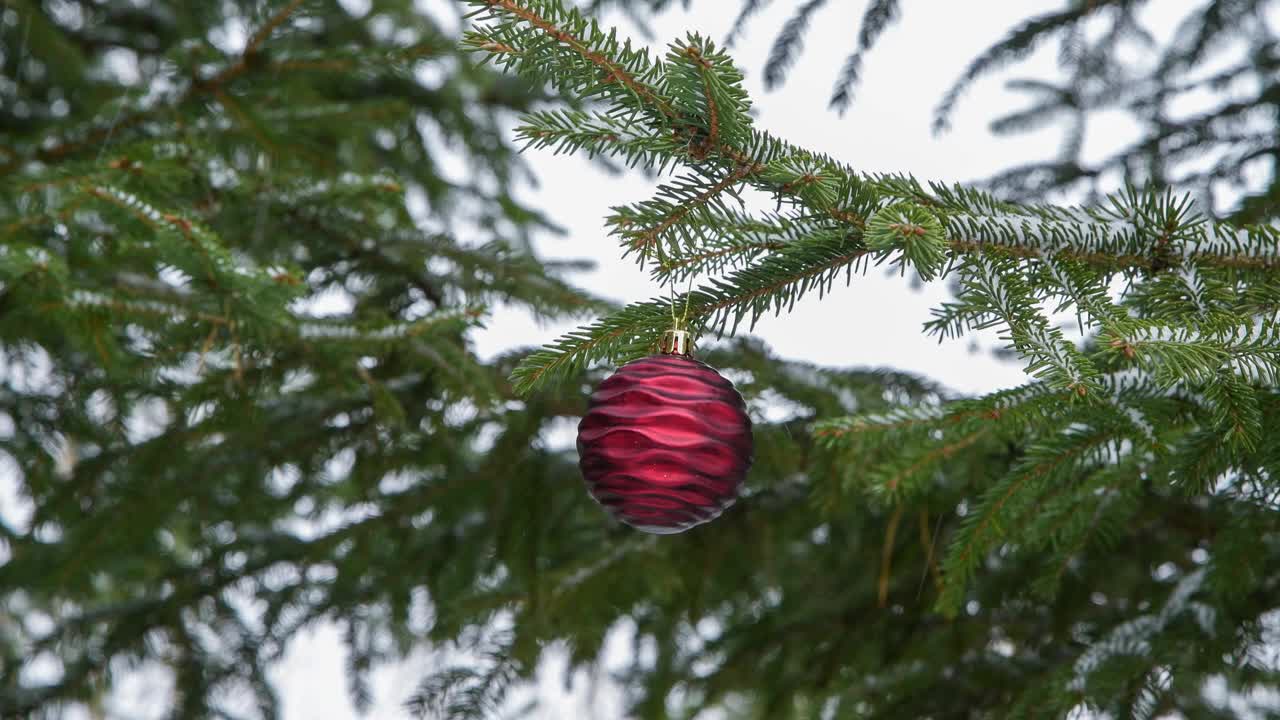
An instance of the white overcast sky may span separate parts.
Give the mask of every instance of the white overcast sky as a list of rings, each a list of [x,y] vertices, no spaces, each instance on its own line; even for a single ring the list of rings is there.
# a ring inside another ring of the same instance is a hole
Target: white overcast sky
[[[825,152],[861,171],[908,172],[922,180],[968,181],[983,178],[1016,164],[1054,156],[1060,138],[1056,128],[1010,138],[995,138],[986,130],[989,119],[1021,103],[1023,98],[1004,91],[1003,80],[1011,76],[1053,77],[1055,69],[1053,49],[1043,49],[1015,69],[980,81],[963,97],[950,132],[937,138],[929,131],[933,108],[966,64],[1019,21],[1040,12],[1061,8],[1064,0],[985,0],[981,2],[905,2],[905,17],[891,28],[865,60],[862,81],[852,108],[842,117],[825,109],[832,82],[856,35],[864,0],[833,0],[817,17],[805,39],[806,48],[784,88],[765,94],[760,71],[776,31],[797,7],[798,0],[776,0],[751,23],[734,50],[754,100],[759,125],[799,145]],[[799,303],[790,315],[762,320],[753,332],[784,356],[832,366],[889,366],[926,375],[959,392],[980,393],[1025,382],[1020,366],[997,362],[989,353],[993,336],[984,336],[976,353],[967,339],[942,343],[921,333],[930,309],[947,297],[942,283],[913,292],[906,280],[877,270],[819,301],[815,296]],[[539,250],[547,257],[595,259],[599,269],[576,279],[586,288],[619,301],[643,300],[664,293],[641,269],[620,258],[620,249],[602,224],[610,206],[649,198],[654,183],[637,171],[611,177],[582,158],[534,151],[527,156],[542,182],[524,196],[567,230],[566,236],[542,238]],[[324,626],[299,638],[277,673],[287,720],[325,720],[356,717],[348,698],[343,653],[336,629]],[[591,697],[581,675],[571,691],[565,691],[560,662],[552,662],[542,673],[537,692],[546,699],[536,718],[618,718],[622,710],[607,685]],[[689,30],[724,39],[741,0],[694,0],[692,9],[667,12],[654,22],[657,49]],[[482,356],[551,340],[570,326],[539,326],[521,313],[500,310],[475,340]],[[421,657],[376,672],[374,719],[405,718],[401,703],[430,668]],[[1092,121],[1085,156],[1094,157],[1131,139],[1137,128],[1117,113]],[[119,707],[153,707],[162,689],[140,677],[121,695]],[[1191,5],[1187,0],[1163,0],[1157,4],[1166,28]],[[615,641],[613,654],[626,653],[627,644]]]

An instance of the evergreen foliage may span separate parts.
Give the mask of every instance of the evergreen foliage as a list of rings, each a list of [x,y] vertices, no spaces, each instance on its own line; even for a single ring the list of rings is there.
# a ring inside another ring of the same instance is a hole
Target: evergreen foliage
[[[1026,18],[968,64],[940,100],[934,120],[935,131],[944,131],[964,92],[978,79],[1017,62],[1044,45],[1055,47],[1062,78],[1025,78],[1008,81],[1008,88],[1026,95],[1028,105],[991,119],[991,130],[998,134],[1022,133],[1056,123],[1064,130],[1058,155],[1011,168],[986,181],[987,187],[1007,198],[1040,201],[1051,193],[1086,194],[1090,203],[1102,203],[1105,188],[1120,184],[1176,187],[1195,196],[1202,210],[1243,224],[1276,221],[1280,210],[1280,148],[1275,119],[1279,110],[1280,30],[1272,0],[1199,0],[1181,16],[1171,37],[1163,41],[1147,13],[1168,13],[1166,4],[1142,0],[1063,0],[1062,8]],[[928,4],[904,4],[894,0],[869,0],[862,11],[856,46],[838,73],[829,104],[842,112],[853,102],[863,60],[891,24],[905,13],[928,12]],[[801,2],[780,29],[763,71],[770,87],[783,83],[802,43],[805,31],[819,9],[848,11],[850,3]],[[1107,110],[1128,113],[1142,128],[1137,138],[1100,159],[1086,159],[1084,152],[1090,117]],[[741,15],[729,37],[736,35],[765,2],[742,0]]]
[[[108,692],[123,673],[161,670],[173,679],[170,717],[275,717],[281,707],[266,672],[300,630],[331,621],[345,634],[350,695],[367,707],[369,670],[421,648],[437,667],[402,697],[415,717],[490,717],[551,652],[566,652],[571,668],[601,668],[608,638],[631,640],[631,661],[612,676],[636,718],[694,717],[711,707],[732,718],[1053,718],[1093,711],[1113,717],[1235,717],[1250,704],[1263,716],[1280,680],[1274,660],[1280,541],[1276,528],[1279,231],[1274,226],[1222,224],[1160,183],[1078,208],[1016,202],[980,190],[866,173],[755,128],[740,73],[719,45],[692,34],[654,55],[557,0],[469,0],[474,28],[463,45],[410,0],[380,0],[358,17],[333,0],[134,3],[23,0],[0,13],[0,455],[24,502],[0,514],[0,717],[56,717],[72,705],[109,716]],[[743,500],[713,524],[661,539],[612,524],[582,491],[573,451],[553,441],[612,362],[649,352],[677,304],[703,336],[726,335],[879,264],[960,289],[925,329],[943,339],[994,326],[1031,376],[1022,387],[961,398],[926,380],[887,369],[828,369],[780,360],[752,339],[733,338],[699,352],[743,390],[755,421],[756,461]],[[551,223],[511,194],[522,169],[502,127],[509,112],[523,113],[519,142],[623,161],[661,176],[652,199],[617,207],[607,221],[625,254],[680,294],[613,309],[562,279],[575,265],[539,261],[527,239]],[[604,315],[540,350],[481,362],[468,335],[494,303],[516,304],[543,318]],[[845,75],[853,83],[879,31],[911,6],[873,1]],[[1228,34],[1249,3],[1226,3],[1192,47],[1202,54]],[[474,175],[460,179],[443,166],[446,153],[460,154]],[[776,55],[794,58],[802,22]],[[775,200],[764,212],[744,200],[754,192]],[[1120,2],[1074,3],[1112,13]],[[1070,312],[1083,340],[1057,322]],[[747,1],[742,22],[766,3]]]
[[[476,358],[467,335],[497,302],[517,305],[544,319],[598,312],[607,306],[561,279],[575,264],[542,262],[530,252],[529,236],[552,225],[511,193],[524,170],[500,130],[512,112],[533,109],[540,93],[473,63],[447,26],[461,18],[428,14],[410,1],[381,1],[360,17],[331,0],[132,3],[25,0],[0,9],[0,481],[22,501],[0,511],[0,717],[58,717],[74,704],[106,714],[111,686],[122,674],[166,668],[173,681],[171,718],[276,716],[280,704],[265,672],[299,630],[333,621],[347,637],[351,697],[365,707],[370,667],[432,641],[444,643],[477,621],[451,602],[496,570],[491,548],[510,542],[518,494],[570,476],[573,466],[535,440],[541,423],[575,409],[514,402],[503,378],[510,368]],[[547,499],[574,509],[583,501],[561,492]]]
[[[671,173],[650,200],[619,207],[607,221],[628,252],[666,279],[700,277],[702,283],[681,296],[632,304],[525,357],[512,376],[519,392],[540,391],[598,361],[616,361],[644,352],[667,325],[670,303],[688,306],[691,326],[723,335],[768,313],[789,312],[797,299],[887,261],[924,279],[949,278],[959,290],[927,329],[944,338],[993,327],[1032,377],[1023,387],[974,398],[908,394],[837,416],[815,411],[811,437],[819,446],[793,498],[824,523],[818,535],[795,532],[796,513],[771,509],[768,538],[787,537],[798,558],[743,608],[727,600],[688,617],[691,634],[661,650],[636,708],[643,717],[688,716],[713,703],[744,717],[1060,717],[1087,710],[1117,717],[1226,715],[1204,688],[1211,679],[1239,696],[1276,688],[1275,665],[1256,661],[1272,626],[1277,569],[1274,527],[1277,397],[1277,251],[1280,229],[1215,222],[1188,200],[1158,188],[1132,189],[1085,208],[1014,203],[973,188],[921,183],[906,175],[869,175],[753,127],[739,73],[715,43],[693,33],[655,58],[558,0],[472,0],[478,23],[466,42],[497,65],[589,102],[578,115],[528,118],[522,136],[559,150],[618,155]],[[1072,11],[1019,28],[1005,46],[976,60],[969,77],[1086,12],[1082,3]],[[815,3],[803,3],[780,37],[770,61],[784,67]],[[740,198],[749,189],[774,199],[776,211],[757,215]],[[919,516],[922,538],[911,547],[898,537],[904,519]],[[1073,312],[1084,339],[1074,341],[1056,321],[1058,312]],[[792,490],[794,479],[756,473],[755,484]],[[897,8],[871,3],[882,25]],[[838,556],[819,561],[833,531]],[[626,135],[596,131],[612,123],[628,128]]]

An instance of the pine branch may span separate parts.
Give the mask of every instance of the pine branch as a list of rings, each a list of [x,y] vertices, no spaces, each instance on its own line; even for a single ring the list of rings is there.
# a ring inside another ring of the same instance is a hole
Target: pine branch
[[[274,274],[236,261],[213,233],[198,223],[176,213],[163,211],[134,194],[112,186],[92,186],[83,189],[84,193],[128,214],[148,228],[168,251],[166,255],[174,265],[191,277],[202,281],[215,291],[235,291],[230,299],[246,312],[265,312],[257,303],[273,298],[280,303],[296,297],[296,292]]]
[[[616,207],[607,222],[615,228],[615,233],[623,238],[626,254],[636,254],[641,265],[648,260],[678,254],[681,247],[696,248],[709,239],[717,217],[731,214],[732,210],[725,205],[722,196],[735,194],[734,190],[746,174],[740,170],[720,178],[694,176],[678,180],[658,187],[655,199],[646,201],[634,207]]]
[[[187,86],[174,105],[180,106],[200,94],[218,95],[226,84],[248,73],[255,68],[261,49],[273,32],[284,24],[307,0],[291,0],[267,20],[250,38],[236,62],[225,67],[205,80],[197,78]],[[55,161],[80,152],[98,147],[114,135],[128,129],[143,125],[153,118],[167,114],[172,108],[164,103],[153,103],[148,109],[124,115],[118,114],[104,127],[99,116],[92,119],[93,127],[82,131],[83,138],[54,143],[42,142],[35,150],[37,157],[44,161]],[[0,166],[0,177],[22,167],[21,155]],[[116,100],[122,111],[127,102],[127,97],[122,96]],[[224,93],[219,102],[229,101]]]
[[[944,95],[935,112],[934,131],[941,132],[948,127],[951,114],[962,92],[979,77],[1028,54],[1040,43],[1055,33],[1062,32],[1071,27],[1083,17],[1116,0],[1100,0],[1081,4],[1066,10],[1046,14],[1025,22],[970,63],[961,76]]]
[[[765,85],[768,90],[780,84],[787,71],[793,63],[803,44],[802,39],[813,14],[826,4],[827,0],[807,0],[782,27],[769,53],[764,72]]]
[[[1280,265],[1280,228],[1265,226],[1236,227],[1228,224],[1209,222],[1192,212],[1188,199],[1175,200],[1170,196],[1146,198],[1131,192],[1109,198],[1110,207],[1096,210],[1042,206],[1021,207],[1013,212],[991,212],[979,196],[965,195],[938,196],[950,211],[940,215],[955,250],[972,250],[982,246],[997,247],[1012,254],[1026,257],[1041,253],[1053,254],[1108,269],[1138,268],[1165,269],[1179,262],[1194,263],[1198,266],[1264,270]]]
[[[709,40],[692,33],[682,41],[671,45],[666,57],[666,75],[663,79],[663,87],[672,98],[674,108],[701,140],[691,150],[695,157],[699,154],[713,152],[722,147],[741,147],[747,140],[752,124],[749,98],[743,86],[743,76],[726,53]]]
[[[1115,437],[1107,427],[1084,427],[1077,429],[1069,429],[1029,449],[1027,455],[1015,471],[985,492],[979,502],[965,516],[942,565],[945,583],[938,600],[938,608],[953,617],[963,604],[966,585],[988,552],[1004,534],[1002,527],[1013,509],[1020,503],[1028,503],[1044,489],[1085,462],[1105,462],[1110,451],[1108,447]]]
[[[1055,388],[1044,382],[1034,382],[1012,389],[994,392],[980,398],[956,400],[940,407],[901,407],[887,413],[826,419],[815,423],[813,432],[827,447],[860,446],[898,446],[906,439],[897,433],[907,432],[927,437],[935,431],[967,433],[997,428],[1000,435],[1012,438],[1027,433],[1071,400],[1072,392]]]
[[[599,113],[589,114],[578,111],[559,110],[532,113],[524,117],[525,124],[516,129],[517,137],[525,142],[525,148],[552,148],[556,154],[582,152],[591,157],[599,156],[622,157],[628,166],[642,165],[663,174],[683,151],[685,144],[671,136],[654,137],[646,133],[638,132],[634,125],[615,117]]]
[[[770,170],[766,163],[777,160],[773,182],[764,182],[765,187],[789,196],[808,186],[819,173],[793,172],[795,159],[827,168],[833,180],[850,173],[833,170],[835,165],[827,158],[799,151],[751,128],[746,113],[746,97],[740,89],[741,77],[725,55],[696,35],[668,53],[669,65],[692,67],[700,86],[685,89],[690,100],[684,107],[701,105],[706,111],[707,79],[714,76],[713,93],[717,88],[726,100],[719,100],[717,125],[742,129],[736,146],[725,128],[718,133],[725,141],[715,144],[706,142],[711,120],[703,114],[681,115],[673,109],[678,101],[661,92],[657,84],[664,78],[667,66],[626,44],[620,46],[612,33],[607,35],[590,25],[574,10],[566,10],[555,0],[540,0],[521,6],[513,0],[469,0],[472,4],[483,6],[494,23],[469,35],[467,44],[503,65],[553,83],[570,94],[592,97],[597,96],[612,103],[611,115],[625,116],[630,124],[633,112],[647,115],[654,138],[671,133],[687,142],[682,160],[697,162],[717,159],[730,165],[729,170],[751,179]],[[605,83],[596,82],[595,68],[606,67]],[[520,32],[520,23],[527,23],[530,29]],[[522,43],[530,43],[527,51],[518,49]],[[620,93],[615,86],[635,89]],[[593,69],[583,73],[583,65]]]
[[[713,48],[691,52],[673,51],[665,64],[650,60],[643,53],[618,44],[614,36],[591,30],[580,16],[566,10],[569,23],[578,34],[568,32],[535,11],[559,12],[557,3],[546,0],[521,9],[512,0],[499,3],[481,3],[492,10],[499,7],[511,17],[491,31],[517,44],[531,37],[517,30],[518,21],[528,22],[534,31],[548,34],[556,47],[565,46],[565,53],[534,41],[539,57],[526,57],[521,68],[557,82],[570,93],[600,95],[617,104],[616,112],[648,111],[656,138],[672,130],[690,139],[684,162],[721,158],[731,164],[728,171],[760,188],[811,206],[832,207],[834,188],[860,184],[854,172],[821,156],[810,154],[753,131],[743,148],[705,143],[709,130],[702,58],[717,55]],[[1013,206],[965,189],[934,186],[928,192],[909,179],[868,178],[870,190],[890,194],[894,199],[940,205],[947,210],[941,217],[953,250],[964,252],[983,246],[1001,246],[1018,255],[1041,250],[1111,268],[1156,267],[1165,260],[1151,257],[1151,243],[1163,243],[1182,258],[1213,266],[1269,268],[1276,263],[1277,230],[1268,226],[1241,228],[1209,224],[1195,218],[1181,218],[1174,224],[1179,236],[1161,239],[1166,228],[1152,226],[1170,213],[1185,213],[1187,206],[1167,199],[1146,199],[1132,194],[1113,199],[1111,211]],[[643,88],[624,95],[592,85],[594,76],[576,72],[575,58],[617,74],[622,85],[639,82],[626,73],[625,64],[631,64],[648,79]],[[683,88],[702,106],[691,114],[674,112],[675,101],[656,88]],[[666,69],[687,60],[699,82],[665,81]],[[735,115],[718,108],[717,124]],[[683,48],[694,49],[702,47],[694,37]],[[563,74],[552,74],[555,63],[563,65]],[[610,60],[609,51],[621,53],[619,61]],[[737,88],[737,80],[726,80],[727,87]],[[501,63],[509,52],[495,56]],[[686,124],[690,116],[699,124]]]
[[[981,428],[958,437],[937,438],[932,446],[919,446],[919,452],[901,454],[889,461],[875,464],[865,476],[866,484],[872,495],[879,497],[890,503],[898,503],[920,500],[929,487],[930,475],[956,455],[987,436],[988,428]]]
[[[746,106],[739,79],[726,58],[697,38],[673,47],[665,62],[653,61],[549,0],[523,4],[505,0],[483,3],[496,25],[477,34],[521,51],[495,53],[499,63],[518,55],[525,71],[553,80],[570,91],[603,95],[613,106],[606,119],[643,111],[652,123],[647,148],[627,150],[649,162],[715,162],[722,170],[697,169],[697,174],[659,188],[657,198],[616,212],[609,222],[642,262],[657,256],[659,277],[672,277],[667,269],[724,269],[716,261],[769,251],[758,261],[707,287],[717,301],[691,303],[698,320],[724,329],[750,315],[753,322],[771,306],[777,312],[811,288],[823,289],[828,279],[813,284],[804,278],[829,278],[828,257],[805,258],[803,244],[752,240],[723,243],[717,220],[734,215],[719,199],[739,182],[774,193],[798,207],[814,209],[852,227],[851,239],[868,232],[866,243],[840,262],[853,262],[869,249],[933,278],[945,265],[964,267],[971,296],[963,305],[951,304],[930,327],[946,336],[1001,320],[1015,349],[1029,358],[1029,370],[1082,395],[1094,386],[1092,365],[1036,312],[1026,312],[1039,298],[1015,276],[1020,268],[1040,268],[1056,294],[1104,326],[1122,316],[1098,285],[1102,277],[1085,266],[1130,273],[1139,268],[1160,270],[1178,263],[1188,266],[1266,268],[1275,262],[1280,236],[1273,227],[1235,228],[1209,223],[1192,214],[1186,200],[1144,197],[1134,192],[1112,198],[1110,207],[1096,210],[1014,205],[966,188],[935,185],[926,188],[905,175],[864,178],[839,164],[752,130],[736,147],[719,141]],[[618,327],[600,323],[570,345],[553,346],[574,357],[556,359],[552,348],[531,359],[531,367],[552,364],[574,369],[595,359],[617,359],[615,337],[653,337],[658,326],[624,322]],[[599,148],[599,125],[578,116],[539,117],[540,126],[567,148]],[[607,67],[610,83],[634,88],[623,95],[595,83],[593,72]],[[809,242],[843,241],[837,233],[818,225]],[[689,138],[678,156],[660,138],[669,137],[674,123],[675,136]],[[726,77],[724,88],[733,90],[726,102],[711,85],[711,77]],[[519,386],[529,390],[543,375],[526,367],[530,381]],[[1020,257],[1035,261],[1025,266],[1007,260]],[[547,76],[553,67],[563,68],[563,75]],[[587,343],[595,331],[609,336]],[[644,72],[643,88],[631,74]]]
[[[511,375],[517,393],[525,394],[551,381],[572,376],[593,361],[629,358],[654,349],[661,332],[670,328],[672,305],[689,308],[689,327],[717,329],[721,334],[749,317],[752,325],[764,314],[771,311],[779,313],[793,305],[800,295],[811,289],[825,290],[843,270],[851,278],[854,267],[868,252],[862,245],[838,235],[818,235],[792,244],[761,261],[671,300],[655,300],[630,305],[610,316],[564,336],[524,359]]]
[[[614,34],[605,35],[575,9],[567,9],[556,0],[468,0],[469,4],[481,8],[479,18],[495,20],[494,24],[468,33],[463,44],[488,54],[501,66],[551,82],[570,94],[588,97],[598,95],[661,124],[679,119],[669,100],[650,82],[663,74],[661,64],[650,59],[645,52],[631,50],[629,42],[620,46]],[[521,22],[534,29],[534,33],[521,33],[517,27]]]
[[[847,280],[851,281],[852,275],[868,252],[864,246],[837,233],[815,235],[792,244],[757,263],[734,273],[721,280],[713,281],[704,294],[710,295],[709,302],[696,302],[692,313],[699,319],[707,318],[710,326],[719,325],[722,333],[732,319],[734,328],[749,315],[752,325],[767,312],[781,313],[785,307],[789,310],[802,294],[812,289],[823,291],[831,287],[840,272],[845,271]]]
[[[516,394],[526,394],[547,383],[566,379],[580,372],[589,362],[599,359],[613,360],[638,355],[656,347],[660,332],[670,324],[670,304],[659,300],[653,300],[646,303],[632,304],[609,316],[568,334],[523,359],[510,376]]]
[[[1036,302],[1032,288],[1027,285],[1008,261],[996,261],[980,256],[969,257],[962,269],[962,280],[967,290],[965,301],[975,317],[998,318],[1007,330],[1007,338],[1020,355],[1030,361],[1026,371],[1033,376],[1048,378],[1051,384],[1074,391],[1082,397],[1096,387],[1094,364],[1064,338],[1060,330],[1050,326],[1048,320],[1035,309]],[[972,327],[979,329],[990,325],[973,323]]]
[[[1274,386],[1280,378],[1280,321],[1275,317],[1256,316],[1249,324],[1240,324],[1238,318],[1226,315],[1200,322],[1132,321],[1103,334],[1099,341],[1115,351],[1135,360],[1159,381],[1169,385],[1179,382],[1196,384],[1212,382],[1224,369],[1252,383]]]
[[[904,272],[907,266],[913,267],[923,280],[933,280],[945,264],[947,246],[941,225],[934,215],[922,207],[907,203],[897,203],[877,211],[866,224],[866,240],[869,248],[876,251],[881,261],[897,253],[897,263]]]
[[[711,273],[720,273],[729,268],[737,267],[771,251],[783,249],[785,245],[782,241],[772,240],[722,242],[723,247],[700,251],[695,254],[686,253],[676,258],[660,259],[654,266],[653,277],[663,283],[672,281],[678,282],[688,277]]]
[[[1131,454],[1124,461],[1092,472],[1077,484],[1063,484],[1062,489],[1027,511],[1014,535],[1021,538],[1021,550],[1030,553],[1048,549],[1051,557],[1040,577],[1035,582],[1033,589],[1039,597],[1050,598],[1056,595],[1072,562],[1077,561],[1090,546],[1102,551],[1111,551],[1126,527],[1143,508],[1141,486],[1130,480],[1142,470]]]
[[[4,478],[24,505],[0,523],[0,598],[18,622],[0,622],[0,715],[95,714],[140,664],[172,673],[175,690],[150,710],[174,716],[278,715],[280,705],[268,671],[298,631],[318,622],[345,625],[352,700],[367,704],[369,670],[422,647],[425,591],[444,608],[457,606],[485,571],[454,548],[490,547],[513,517],[563,518],[572,497],[545,507],[500,500],[504,487],[486,481],[513,471],[533,487],[567,471],[563,455],[536,442],[546,424],[579,409],[510,402],[507,360],[481,361],[468,346],[482,303],[511,303],[553,322],[611,308],[562,279],[580,264],[541,261],[521,243],[552,223],[514,194],[514,148],[498,131],[506,115],[544,99],[539,91],[470,62],[414,3],[381,4],[374,13],[354,13],[330,1],[256,3],[89,3],[78,9],[24,1],[0,23],[0,166],[0,416]],[[440,173],[441,152],[472,171],[461,183]],[[243,50],[228,55],[220,42],[248,20]],[[30,657],[42,657],[60,670],[45,678],[27,673]],[[135,72],[103,72],[121,52]],[[492,432],[526,439],[493,451]],[[510,683],[494,683],[489,696],[496,707]],[[487,556],[505,566],[512,558],[505,547]],[[439,624],[430,629],[442,641],[454,631]],[[24,27],[46,36],[25,44]],[[447,231],[466,228],[465,244]],[[42,629],[24,622],[47,615]]]
[[[841,69],[829,102],[829,107],[842,113],[847,109],[853,98],[853,91],[859,80],[863,56],[869,51],[886,29],[900,13],[900,6],[898,0],[871,0],[863,14],[857,47],[846,59]]]
[[[766,7],[771,0],[744,0],[741,8],[733,23],[729,32],[725,40],[725,45],[730,47],[734,45],[736,39],[742,34],[748,21]]]
[[[942,408],[932,407],[904,407],[885,414],[876,414],[823,420],[815,424],[814,429],[815,436],[823,439],[829,447],[838,442],[848,441],[851,435],[867,433],[888,433],[904,430],[927,430],[940,424],[947,416]]]

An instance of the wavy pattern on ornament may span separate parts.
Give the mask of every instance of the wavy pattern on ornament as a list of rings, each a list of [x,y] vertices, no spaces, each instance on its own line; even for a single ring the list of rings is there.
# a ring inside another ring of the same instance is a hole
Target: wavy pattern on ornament
[[[730,382],[708,365],[684,356],[659,355],[627,363],[598,387],[579,426],[578,443],[580,466],[591,496],[620,521],[649,533],[677,533],[715,518],[733,504],[752,461],[751,424],[742,398]]]

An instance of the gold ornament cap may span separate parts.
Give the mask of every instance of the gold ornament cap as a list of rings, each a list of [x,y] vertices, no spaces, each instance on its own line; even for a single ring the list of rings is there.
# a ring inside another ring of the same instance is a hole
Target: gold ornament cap
[[[691,354],[693,349],[693,337],[688,331],[675,329],[665,331],[661,339],[659,347],[661,353],[666,354],[687,356]]]

